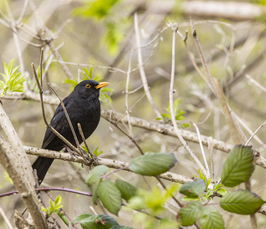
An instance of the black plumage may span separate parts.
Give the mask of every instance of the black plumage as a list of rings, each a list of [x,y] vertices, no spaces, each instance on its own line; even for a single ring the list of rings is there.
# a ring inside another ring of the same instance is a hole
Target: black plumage
[[[77,126],[79,122],[81,126],[86,139],[92,134],[98,125],[100,118],[100,108],[99,93],[99,89],[109,84],[105,82],[99,83],[93,80],[86,80],[81,82],[76,86],[71,94],[63,100],[63,102],[69,116],[77,137],[79,144],[83,142]],[[76,145],[73,135],[61,104],[59,104],[57,108],[51,121],[51,126],[67,139],[71,144]],[[64,142],[57,137],[48,127],[43,140],[42,148],[51,150],[58,151],[62,150],[65,146]],[[37,170],[37,175],[40,183],[42,182],[54,159],[42,157],[38,157],[34,163],[33,162],[32,168]]]

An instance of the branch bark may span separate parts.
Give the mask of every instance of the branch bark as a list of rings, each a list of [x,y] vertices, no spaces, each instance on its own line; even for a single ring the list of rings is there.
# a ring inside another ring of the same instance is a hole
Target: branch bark
[[[8,138],[9,143],[2,138],[0,138],[0,162],[3,167],[7,172],[11,178],[15,187],[18,191],[32,218],[34,224],[37,229],[47,229],[47,224],[42,211],[41,210],[41,205],[38,200],[37,196],[34,189],[35,182],[32,171],[30,163],[27,157],[24,149],[17,135],[2,106],[0,104],[0,124]]]

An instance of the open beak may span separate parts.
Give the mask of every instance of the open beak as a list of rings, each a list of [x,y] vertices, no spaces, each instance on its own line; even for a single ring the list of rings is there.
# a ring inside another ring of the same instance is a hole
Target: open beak
[[[101,82],[94,88],[99,89],[108,85],[110,83],[106,82]]]

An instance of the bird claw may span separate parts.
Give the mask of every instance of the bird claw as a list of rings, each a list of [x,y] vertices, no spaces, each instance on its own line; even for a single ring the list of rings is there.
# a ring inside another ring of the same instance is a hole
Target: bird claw
[[[73,162],[75,161],[75,157],[80,156],[79,154],[74,151],[73,151],[69,148],[67,146],[65,151],[69,153],[71,157]]]

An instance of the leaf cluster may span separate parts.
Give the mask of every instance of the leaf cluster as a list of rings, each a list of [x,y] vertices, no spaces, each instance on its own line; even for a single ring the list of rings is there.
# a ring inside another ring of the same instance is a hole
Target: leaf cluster
[[[131,184],[125,181],[118,179],[116,179],[115,183],[108,179],[105,178],[109,177],[103,175],[110,169],[106,166],[100,165],[91,170],[87,177],[86,182],[88,186],[93,186],[93,200],[94,204],[98,204],[97,203],[98,196],[99,198],[105,208],[110,212],[117,215],[122,205],[122,199],[129,201],[137,192],[137,188]],[[156,176],[169,170],[177,161],[173,154],[163,153],[151,153],[132,159],[129,165],[129,169],[133,172],[143,175],[152,176]],[[167,198],[170,197],[168,193]]]
[[[217,208],[208,205],[215,194],[220,194],[222,197],[219,203],[220,207],[229,212],[244,215],[255,214],[264,202],[259,196],[248,190],[238,190],[229,193],[222,187],[234,187],[248,180],[254,171],[253,154],[252,149],[249,147],[241,145],[237,145],[229,153],[223,166],[220,183],[214,185],[210,188],[211,180],[202,175],[199,169],[199,178],[195,181],[186,183],[178,190],[185,196],[182,200],[188,201],[192,201],[187,204],[180,210],[178,215],[180,221],[183,226],[189,226],[194,224],[200,218],[200,222],[201,228],[224,228],[224,222],[222,217]]]
[[[10,61],[8,65],[5,62],[4,65],[4,73],[0,73],[2,75],[3,79],[4,80],[0,80],[0,90],[2,90],[0,97],[2,97],[8,93],[9,92],[23,92],[24,86],[23,88],[23,83],[25,80],[24,75],[21,75],[21,74],[18,70],[20,66],[14,67],[15,60],[14,59]]]
[[[183,111],[185,110],[179,109],[180,102],[180,98],[179,98],[175,100],[173,104],[173,108],[176,122],[178,124],[180,123],[178,122],[186,118],[183,116],[181,116],[187,112]],[[160,118],[156,118],[156,120],[162,120],[167,123],[171,122],[172,120],[170,108],[170,103],[168,103],[168,107],[164,109],[169,113],[161,113],[161,117]],[[180,125],[180,128],[186,128],[190,127],[190,124],[186,123],[184,123]]]

